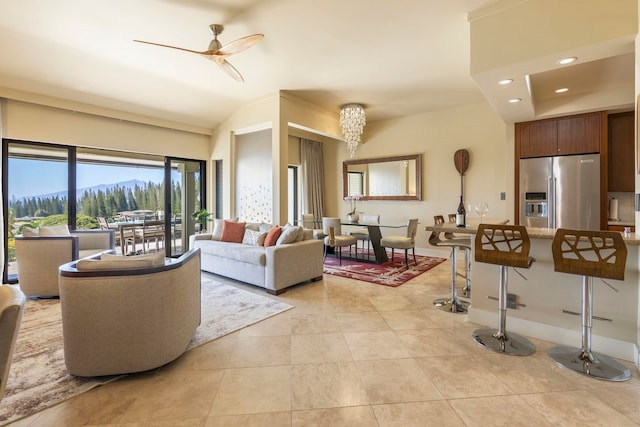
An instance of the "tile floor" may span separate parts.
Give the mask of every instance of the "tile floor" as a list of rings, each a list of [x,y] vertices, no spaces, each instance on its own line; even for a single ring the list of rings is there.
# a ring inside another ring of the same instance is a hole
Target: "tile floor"
[[[553,343],[532,339],[539,350],[532,356],[518,357],[495,354],[476,345],[469,335],[479,326],[466,321],[466,316],[442,312],[432,308],[432,299],[447,295],[450,266],[447,262],[397,288],[392,288],[325,275],[324,280],[295,287],[278,297],[295,308],[190,351],[174,362],[153,372],[129,376],[80,395],[13,424],[17,426],[175,426],[183,427],[279,426],[403,426],[640,426],[640,376],[631,363],[622,362],[633,370],[633,379],[623,383],[604,382],[587,378],[556,366],[544,353]],[[264,291],[217,277],[222,281],[265,295]]]

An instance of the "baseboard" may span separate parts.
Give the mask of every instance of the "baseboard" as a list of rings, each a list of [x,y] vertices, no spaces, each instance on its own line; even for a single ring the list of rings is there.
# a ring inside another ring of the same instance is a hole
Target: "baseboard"
[[[571,330],[528,320],[520,319],[513,317],[508,317],[508,330],[530,337],[539,339],[563,345],[579,347],[582,340],[581,335],[581,331]],[[592,350],[613,357],[635,363],[636,367],[640,370],[640,350],[637,343],[622,341],[592,334]],[[474,309],[469,306],[468,319],[471,322],[490,327],[497,327],[497,313]]]

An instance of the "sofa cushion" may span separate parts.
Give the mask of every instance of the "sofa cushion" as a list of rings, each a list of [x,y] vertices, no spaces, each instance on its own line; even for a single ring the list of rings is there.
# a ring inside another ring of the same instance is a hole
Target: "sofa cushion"
[[[246,229],[243,237],[242,244],[248,245],[259,246],[264,246],[264,241],[268,233],[250,229]]]
[[[149,254],[134,256],[125,256],[109,254],[102,254],[100,259],[81,259],[76,264],[76,268],[79,270],[89,271],[104,270],[116,270],[157,267],[164,265],[165,258],[163,253],[158,253],[154,254]]]
[[[39,229],[35,228],[25,227],[22,230],[22,235],[25,237],[38,237],[39,235]]]
[[[281,234],[282,230],[282,228],[278,226],[273,226],[269,231],[265,239],[264,245],[265,247],[272,246],[276,245],[277,241]]]
[[[67,236],[71,235],[67,225],[62,223],[61,225],[51,226],[39,226],[39,236]]]
[[[237,222],[224,221],[221,236],[219,241],[228,242],[242,243],[243,238],[245,231],[245,222]]]
[[[295,242],[302,238],[303,234],[303,230],[302,227],[289,225],[287,225],[282,228],[282,232],[277,240],[276,245],[286,244]]]
[[[262,266],[266,266],[266,256],[264,248],[260,246],[244,245],[240,243],[236,243],[216,241],[199,240],[194,242],[194,248],[200,248],[202,254],[211,255],[223,258]]]
[[[101,260],[115,260],[120,261],[124,259],[129,260],[147,260],[151,262],[153,266],[160,266],[164,265],[165,261],[165,254],[162,252],[155,252],[157,253],[137,255],[127,256],[123,257],[122,255],[110,254],[101,254]]]

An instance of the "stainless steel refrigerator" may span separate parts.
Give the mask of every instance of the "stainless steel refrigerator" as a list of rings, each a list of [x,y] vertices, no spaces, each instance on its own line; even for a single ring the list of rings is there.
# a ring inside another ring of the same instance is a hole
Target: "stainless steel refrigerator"
[[[528,227],[565,228],[596,230],[600,230],[600,154],[595,154],[577,155],[524,159],[520,160],[520,176],[519,181],[520,203],[520,224]]]

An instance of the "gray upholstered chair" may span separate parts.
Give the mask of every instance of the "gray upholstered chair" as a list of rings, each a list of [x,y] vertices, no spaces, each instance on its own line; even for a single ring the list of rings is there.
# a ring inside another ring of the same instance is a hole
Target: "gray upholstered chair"
[[[58,267],[63,264],[84,257],[115,248],[115,232],[111,230],[76,230],[69,235],[47,236],[15,236],[15,246],[19,286],[26,296],[50,297],[59,295],[58,282]]]
[[[406,268],[409,268],[408,259],[408,250],[412,248],[414,262],[417,266],[417,261],[415,255],[415,238],[417,231],[418,219],[414,218],[409,220],[407,224],[407,231],[406,236],[387,236],[382,238],[380,242],[381,246],[385,248],[391,248],[391,260],[393,260],[394,254],[394,249],[403,249],[404,251]]]
[[[102,255],[102,259],[85,259],[63,265],[59,270],[61,311],[65,366],[70,374],[80,376],[100,376],[139,372],[159,367],[176,359],[186,350],[201,320],[201,276],[200,249],[192,249],[177,259],[166,259],[162,253],[127,257],[115,255]]]
[[[26,298],[22,291],[18,287],[10,285],[0,285],[0,400],[1,400],[5,390],[15,344],[19,331]]]
[[[325,247],[324,256],[326,258],[327,251],[330,247],[337,251],[337,253],[341,266],[342,258],[342,248],[345,247],[355,246],[355,256],[357,259],[357,240],[354,236],[348,235],[342,235],[341,230],[341,223],[339,218],[331,217],[323,217],[323,232],[326,236],[324,240]]]

